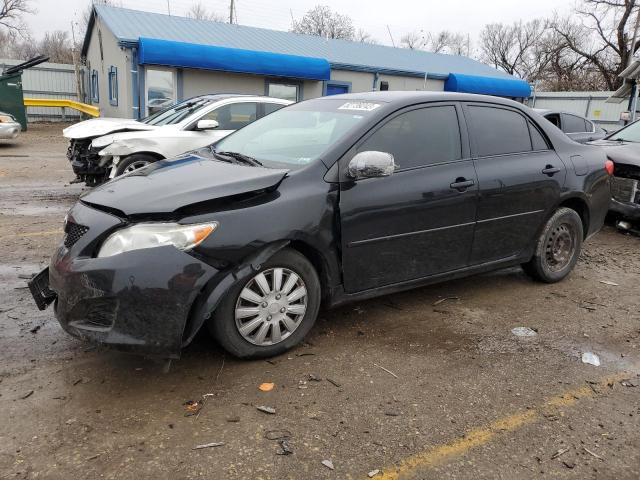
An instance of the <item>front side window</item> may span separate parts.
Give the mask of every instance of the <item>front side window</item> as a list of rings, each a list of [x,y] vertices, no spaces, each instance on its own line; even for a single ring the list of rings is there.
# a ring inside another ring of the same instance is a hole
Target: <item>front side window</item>
[[[206,114],[202,119],[218,121],[219,125],[218,130],[238,130],[251,123],[257,119],[258,104],[254,102],[243,102],[241,103],[235,103],[222,106]]]
[[[295,83],[273,82],[269,82],[267,88],[267,96],[291,101],[296,102],[300,100],[300,85]]]
[[[566,133],[582,133],[587,131],[584,119],[580,117],[574,115],[566,114],[562,114],[562,130]]]
[[[379,151],[391,153],[400,169],[418,167],[457,160],[462,157],[460,132],[456,110],[454,106],[437,106],[417,109],[399,115],[388,122],[380,128],[359,147],[357,151]]]
[[[360,124],[383,103],[320,99],[316,99],[292,105],[264,117],[216,143],[215,150],[237,152],[255,158],[268,167],[294,169],[303,167],[317,161],[329,147],[347,135],[359,124]]]
[[[108,82],[109,90],[109,101],[111,105],[118,106],[118,82],[117,67],[111,66],[109,70]]]
[[[471,105],[468,109],[469,123],[475,141],[478,157],[527,152],[533,150],[527,120],[520,114],[512,110],[496,107]]]
[[[171,70],[148,68],[146,71],[146,92],[147,110],[149,115],[163,109],[176,102],[174,72]]]

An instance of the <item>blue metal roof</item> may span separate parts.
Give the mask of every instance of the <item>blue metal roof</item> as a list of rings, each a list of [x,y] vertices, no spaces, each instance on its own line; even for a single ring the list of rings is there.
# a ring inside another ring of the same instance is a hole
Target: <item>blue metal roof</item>
[[[96,4],[94,8],[96,13],[121,43],[137,43],[141,37],[162,40],[170,40],[194,44],[217,46],[239,49],[326,59],[333,68],[419,76],[427,75],[437,78],[445,78],[450,72],[484,77],[515,78],[503,72],[466,57],[362,43],[280,31],[152,13]],[[82,48],[84,52],[88,46],[89,33]]]

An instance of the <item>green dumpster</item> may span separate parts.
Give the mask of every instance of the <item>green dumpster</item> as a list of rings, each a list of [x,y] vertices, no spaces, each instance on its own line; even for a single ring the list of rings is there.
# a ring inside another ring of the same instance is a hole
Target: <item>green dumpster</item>
[[[26,69],[48,61],[49,57],[43,55],[39,55],[22,63],[4,69],[0,75],[0,111],[8,113],[15,117],[21,125],[23,131],[27,130],[27,120],[22,87],[22,72]]]
[[[21,125],[24,132],[27,128],[26,110],[24,104],[22,85],[22,71],[14,74],[0,76],[0,111],[13,115]]]

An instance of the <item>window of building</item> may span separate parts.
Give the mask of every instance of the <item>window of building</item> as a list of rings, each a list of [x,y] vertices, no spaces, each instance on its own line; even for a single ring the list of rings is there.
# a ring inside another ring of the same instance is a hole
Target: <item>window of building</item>
[[[418,167],[457,160],[461,158],[461,139],[457,114],[454,106],[439,106],[417,109],[401,114],[389,121],[380,128],[359,147],[357,151],[381,151],[391,153],[400,169]]]
[[[266,91],[267,89],[267,96],[296,102],[301,100],[301,85],[293,82],[286,82],[268,81]]]
[[[148,115],[152,114],[175,103],[176,102],[175,73],[172,69],[146,68],[146,103]]]
[[[566,133],[579,133],[587,131],[584,118],[579,117],[574,115],[566,114],[562,114],[562,124],[563,126],[562,130]]]
[[[91,74],[91,96],[92,102],[97,103],[99,102],[99,83],[98,74],[97,70],[93,70]]]
[[[111,105],[116,106],[118,105],[118,80],[117,67],[111,66],[109,69],[108,77],[109,97],[109,101]]]
[[[475,141],[478,156],[488,156],[526,152],[532,150],[532,144],[527,121],[521,114],[511,110],[495,107],[469,106],[470,127]]]
[[[219,124],[218,130],[237,130],[256,120],[258,108],[258,104],[254,102],[245,102],[241,103],[235,103],[222,106],[203,116],[202,119],[213,120],[217,121]]]

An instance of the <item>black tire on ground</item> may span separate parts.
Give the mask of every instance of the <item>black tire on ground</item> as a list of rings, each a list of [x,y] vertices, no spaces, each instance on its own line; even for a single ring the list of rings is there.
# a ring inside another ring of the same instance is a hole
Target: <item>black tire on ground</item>
[[[154,162],[158,160],[157,158],[147,154],[133,154],[123,159],[118,163],[115,176],[119,176],[125,173],[129,173],[127,171],[131,167],[140,168]]]
[[[551,217],[547,222],[536,243],[534,254],[530,261],[522,265],[525,272],[536,280],[547,283],[555,283],[565,278],[573,269],[578,259],[584,238],[581,218],[575,210],[561,206]]]
[[[290,349],[303,340],[314,324],[317,317],[321,301],[321,288],[318,275],[312,264],[300,253],[292,249],[286,248],[278,252],[262,265],[258,272],[252,272],[248,277],[241,279],[229,289],[221,301],[207,324],[210,333],[224,349],[233,355],[240,358],[262,358],[278,355]],[[273,272],[273,268],[285,268],[297,274],[303,281],[307,291],[306,304],[306,309],[297,327],[289,336],[278,343],[270,345],[255,345],[242,336],[237,325],[235,313],[240,295],[245,287],[249,285],[259,272]]]

